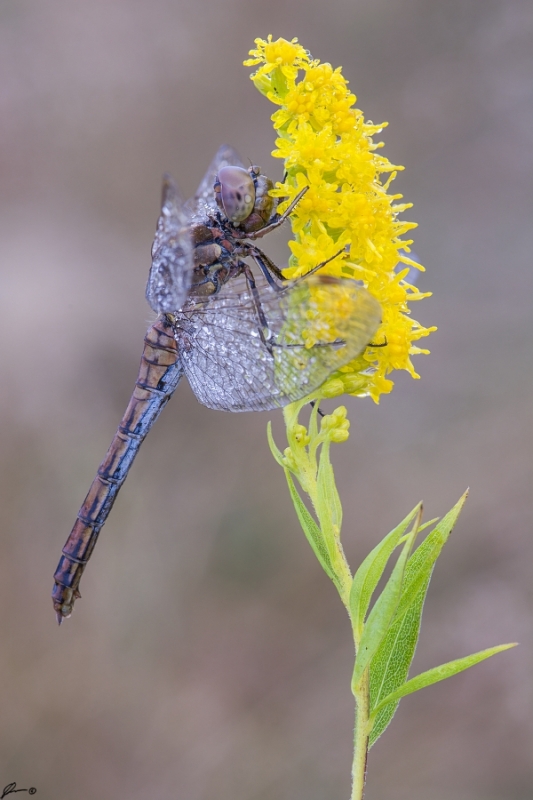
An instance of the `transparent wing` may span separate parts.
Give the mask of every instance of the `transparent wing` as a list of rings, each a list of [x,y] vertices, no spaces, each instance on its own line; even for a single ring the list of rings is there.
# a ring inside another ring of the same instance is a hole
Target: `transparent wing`
[[[214,192],[214,184],[217,173],[223,166],[244,166],[238,154],[235,149],[228,145],[222,145],[215,155],[199,186],[195,195],[186,202],[185,206],[194,218],[200,218],[217,210]]]
[[[270,331],[273,335],[271,353],[262,340],[255,306],[243,275],[227,282],[218,294],[201,303],[189,304],[176,315],[175,333],[185,373],[194,392],[200,402],[211,408],[230,411],[266,410],[280,407],[302,398],[320,386],[333,372],[353,359],[365,348],[380,324],[381,310],[377,301],[354,281],[322,277],[315,275],[277,294],[261,276],[257,278],[259,298]],[[335,339],[321,316],[321,309],[337,309],[341,312],[335,319]]]
[[[155,312],[171,312],[182,306],[186,299],[192,278],[193,262],[193,246],[190,233],[190,214],[186,209],[172,177],[168,174],[164,176],[161,211],[152,248],[152,263],[146,289],[146,299]]]

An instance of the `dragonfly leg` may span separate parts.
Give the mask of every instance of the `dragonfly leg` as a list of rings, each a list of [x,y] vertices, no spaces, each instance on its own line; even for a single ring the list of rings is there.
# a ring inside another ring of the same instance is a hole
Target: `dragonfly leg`
[[[306,346],[304,342],[298,344],[294,343],[289,344],[276,342],[273,334],[269,327],[268,322],[264,312],[256,285],[254,276],[250,268],[246,263],[239,261],[237,266],[241,272],[245,275],[252,298],[258,322],[258,331],[261,339],[268,352],[273,356],[274,347],[281,348],[305,348]],[[338,339],[333,342],[318,342],[313,346],[318,347],[330,347],[328,346],[340,347],[346,345],[343,340]],[[283,291],[284,287],[274,286],[279,291]]]
[[[258,248],[252,245],[244,245],[236,250],[236,254],[245,257],[251,257],[260,269],[270,286],[277,292],[281,292],[285,290],[286,286],[281,286],[273,279],[275,278],[287,284],[287,278],[284,277],[280,268],[262,251]]]
[[[272,220],[265,227],[253,232],[246,233],[241,237],[251,240],[261,238],[265,235],[283,224],[288,218],[296,206],[308,190],[309,186],[306,186],[298,193],[285,211],[280,215],[276,214]]]
[[[323,411],[321,410],[319,406],[317,408],[317,412],[320,417],[324,417],[325,415]],[[316,401],[312,400],[311,400],[309,404],[310,404],[312,408],[314,408],[316,404]]]
[[[332,256],[316,265],[303,275],[296,278],[292,280],[291,285],[295,285],[300,282],[306,279],[335,259],[340,255],[345,252],[345,248],[342,248]]]
[[[303,275],[291,280],[285,277],[280,269],[264,252],[254,245],[244,245],[237,250],[239,255],[251,257],[261,270],[269,284],[275,291],[282,292],[306,279],[321,269],[340,255],[346,251],[343,247],[329,258],[319,263]],[[272,276],[285,283],[281,286],[276,283]]]
[[[387,338],[388,337],[384,336],[384,342],[381,343],[369,342],[367,346],[370,347],[379,348],[387,346],[388,342]]]
[[[252,298],[258,322],[258,331],[262,342],[270,354],[273,355],[273,335],[269,328],[267,319],[264,312],[256,285],[254,276],[249,266],[243,262],[238,262],[238,266],[245,276]]]

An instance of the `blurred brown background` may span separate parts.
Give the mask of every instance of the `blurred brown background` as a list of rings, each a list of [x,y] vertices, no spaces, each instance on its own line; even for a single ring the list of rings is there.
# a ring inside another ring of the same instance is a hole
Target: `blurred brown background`
[[[218,145],[227,141],[279,179],[282,165],[272,160],[271,105],[255,91],[241,63],[256,36],[296,36],[319,59],[342,65],[366,117],[388,121],[385,155],[408,168],[395,185],[415,204],[416,252],[428,270],[419,283],[435,295],[413,310],[422,323],[440,326],[429,342],[433,355],[415,359],[422,381],[399,376],[395,391],[377,407],[370,401],[348,400],[353,436],[333,453],[345,506],[344,544],[353,565],[423,497],[428,518],[445,513],[469,484],[472,495],[433,578],[413,673],[500,642],[519,640],[522,647],[404,701],[390,729],[370,754],[368,800],[524,800],[533,797],[531,686],[530,361],[533,8],[527,0],[269,0],[91,0],[0,0],[0,73],[1,577],[1,704],[0,789],[10,781],[57,800],[176,798],[191,800],[317,800],[348,797],[353,715],[349,685],[352,657],[348,623],[336,594],[317,565],[298,527],[280,471],[269,454],[264,430],[270,417],[282,444],[281,414],[228,415],[203,409],[183,384],[141,450],[87,571],[73,618],[57,629],[49,597],[59,552],[130,395],[150,314],[143,297],[163,170],[172,170],[184,192],[191,195]],[[264,245],[281,264],[287,249],[281,234]]]

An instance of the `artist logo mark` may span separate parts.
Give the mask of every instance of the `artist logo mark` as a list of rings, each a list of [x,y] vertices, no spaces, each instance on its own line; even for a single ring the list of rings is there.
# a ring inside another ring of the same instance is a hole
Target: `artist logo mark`
[[[1,800],[11,794],[19,792],[28,792],[28,794],[33,795],[38,791],[35,787],[30,787],[29,789],[23,788],[18,789],[15,781],[5,786],[0,796],[0,800]]]

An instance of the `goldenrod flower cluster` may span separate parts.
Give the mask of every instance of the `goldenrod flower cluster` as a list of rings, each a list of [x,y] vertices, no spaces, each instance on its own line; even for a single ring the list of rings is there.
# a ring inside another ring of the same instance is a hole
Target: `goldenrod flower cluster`
[[[410,268],[424,269],[409,257],[411,239],[401,239],[417,224],[398,219],[398,215],[412,206],[401,202],[402,194],[389,194],[390,185],[401,167],[393,165],[376,151],[383,145],[372,140],[387,125],[365,122],[362,112],[354,107],[357,98],[350,92],[342,71],[312,58],[296,39],[273,41],[270,35],[267,40],[257,39],[245,65],[259,67],[251,77],[257,89],[280,108],[271,116],[278,135],[274,156],[285,159],[285,182],[276,184],[273,194],[283,200],[280,205],[281,212],[304,186],[309,187],[291,216],[294,238],[290,243],[292,254],[285,275],[289,278],[299,277],[341,251],[323,270],[329,274],[359,280],[380,303],[383,323],[364,353],[337,373],[328,383],[342,392],[371,396],[377,403],[381,394],[391,392],[394,383],[386,376],[393,370],[402,368],[418,379],[410,359],[413,354],[430,352],[417,347],[414,343],[436,329],[423,327],[411,317],[408,303],[427,296],[405,280]]]

